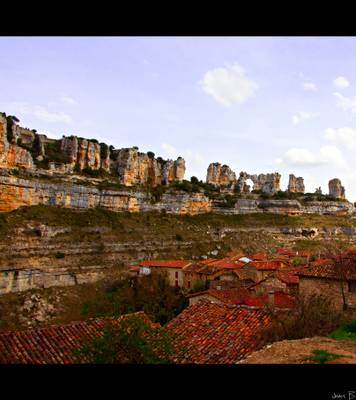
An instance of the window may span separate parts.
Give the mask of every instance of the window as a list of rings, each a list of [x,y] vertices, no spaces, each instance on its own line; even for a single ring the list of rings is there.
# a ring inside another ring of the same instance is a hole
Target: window
[[[191,287],[191,283],[192,282],[188,281],[188,285],[187,285],[189,289]]]
[[[176,280],[175,283],[175,287],[176,287],[180,286],[178,284],[178,280]]]
[[[175,278],[178,279],[178,272],[175,272]]]
[[[352,281],[354,282],[349,282],[349,292],[351,292],[356,293],[356,281]]]

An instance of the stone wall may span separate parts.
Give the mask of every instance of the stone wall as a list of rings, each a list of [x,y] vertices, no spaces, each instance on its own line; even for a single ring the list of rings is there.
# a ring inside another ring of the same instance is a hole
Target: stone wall
[[[339,281],[327,279],[319,278],[312,278],[300,276],[299,293],[303,295],[310,295],[315,294],[322,295],[327,297],[332,300],[332,304],[337,310],[342,310],[343,306],[343,301],[341,288],[341,284]],[[347,304],[354,306],[356,306],[356,293],[352,293],[348,291],[348,285],[345,281],[343,284]]]

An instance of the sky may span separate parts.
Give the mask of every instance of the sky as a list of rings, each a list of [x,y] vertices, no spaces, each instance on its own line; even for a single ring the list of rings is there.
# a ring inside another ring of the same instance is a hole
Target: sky
[[[117,148],[137,146],[144,152],[151,151],[164,158],[184,157],[186,161],[186,180],[194,175],[205,181],[208,164],[215,161],[228,165],[238,175],[241,170],[251,174],[278,172],[282,175],[281,190],[287,189],[289,174],[304,177],[306,192],[314,192],[319,185],[324,193],[328,193],[328,180],[338,177],[345,187],[347,200],[356,202],[356,37],[0,37],[0,45],[4,56],[0,58],[0,111],[19,117],[21,126],[28,127],[53,138],[71,135],[97,139]]]

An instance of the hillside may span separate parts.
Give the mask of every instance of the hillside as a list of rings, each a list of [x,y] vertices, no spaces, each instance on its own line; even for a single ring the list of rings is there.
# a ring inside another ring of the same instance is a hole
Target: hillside
[[[327,363],[340,364],[356,364],[356,340],[338,340],[322,337],[314,337],[295,340],[285,340],[271,344],[258,351],[252,353],[245,359],[240,362],[240,364],[303,364],[318,363],[317,359],[313,360],[308,359],[314,355],[313,351],[319,350],[339,356]]]

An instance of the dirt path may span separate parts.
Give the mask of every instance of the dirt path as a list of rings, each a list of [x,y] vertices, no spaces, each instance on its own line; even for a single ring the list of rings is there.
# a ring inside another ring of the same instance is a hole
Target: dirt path
[[[265,347],[259,351],[253,353],[239,363],[244,364],[278,364],[313,363],[313,361],[304,360],[312,355],[313,350],[325,350],[331,353],[342,355],[342,357],[329,362],[329,363],[340,364],[356,364],[356,340],[336,340],[323,337],[314,337],[297,340],[286,340],[274,343]]]

